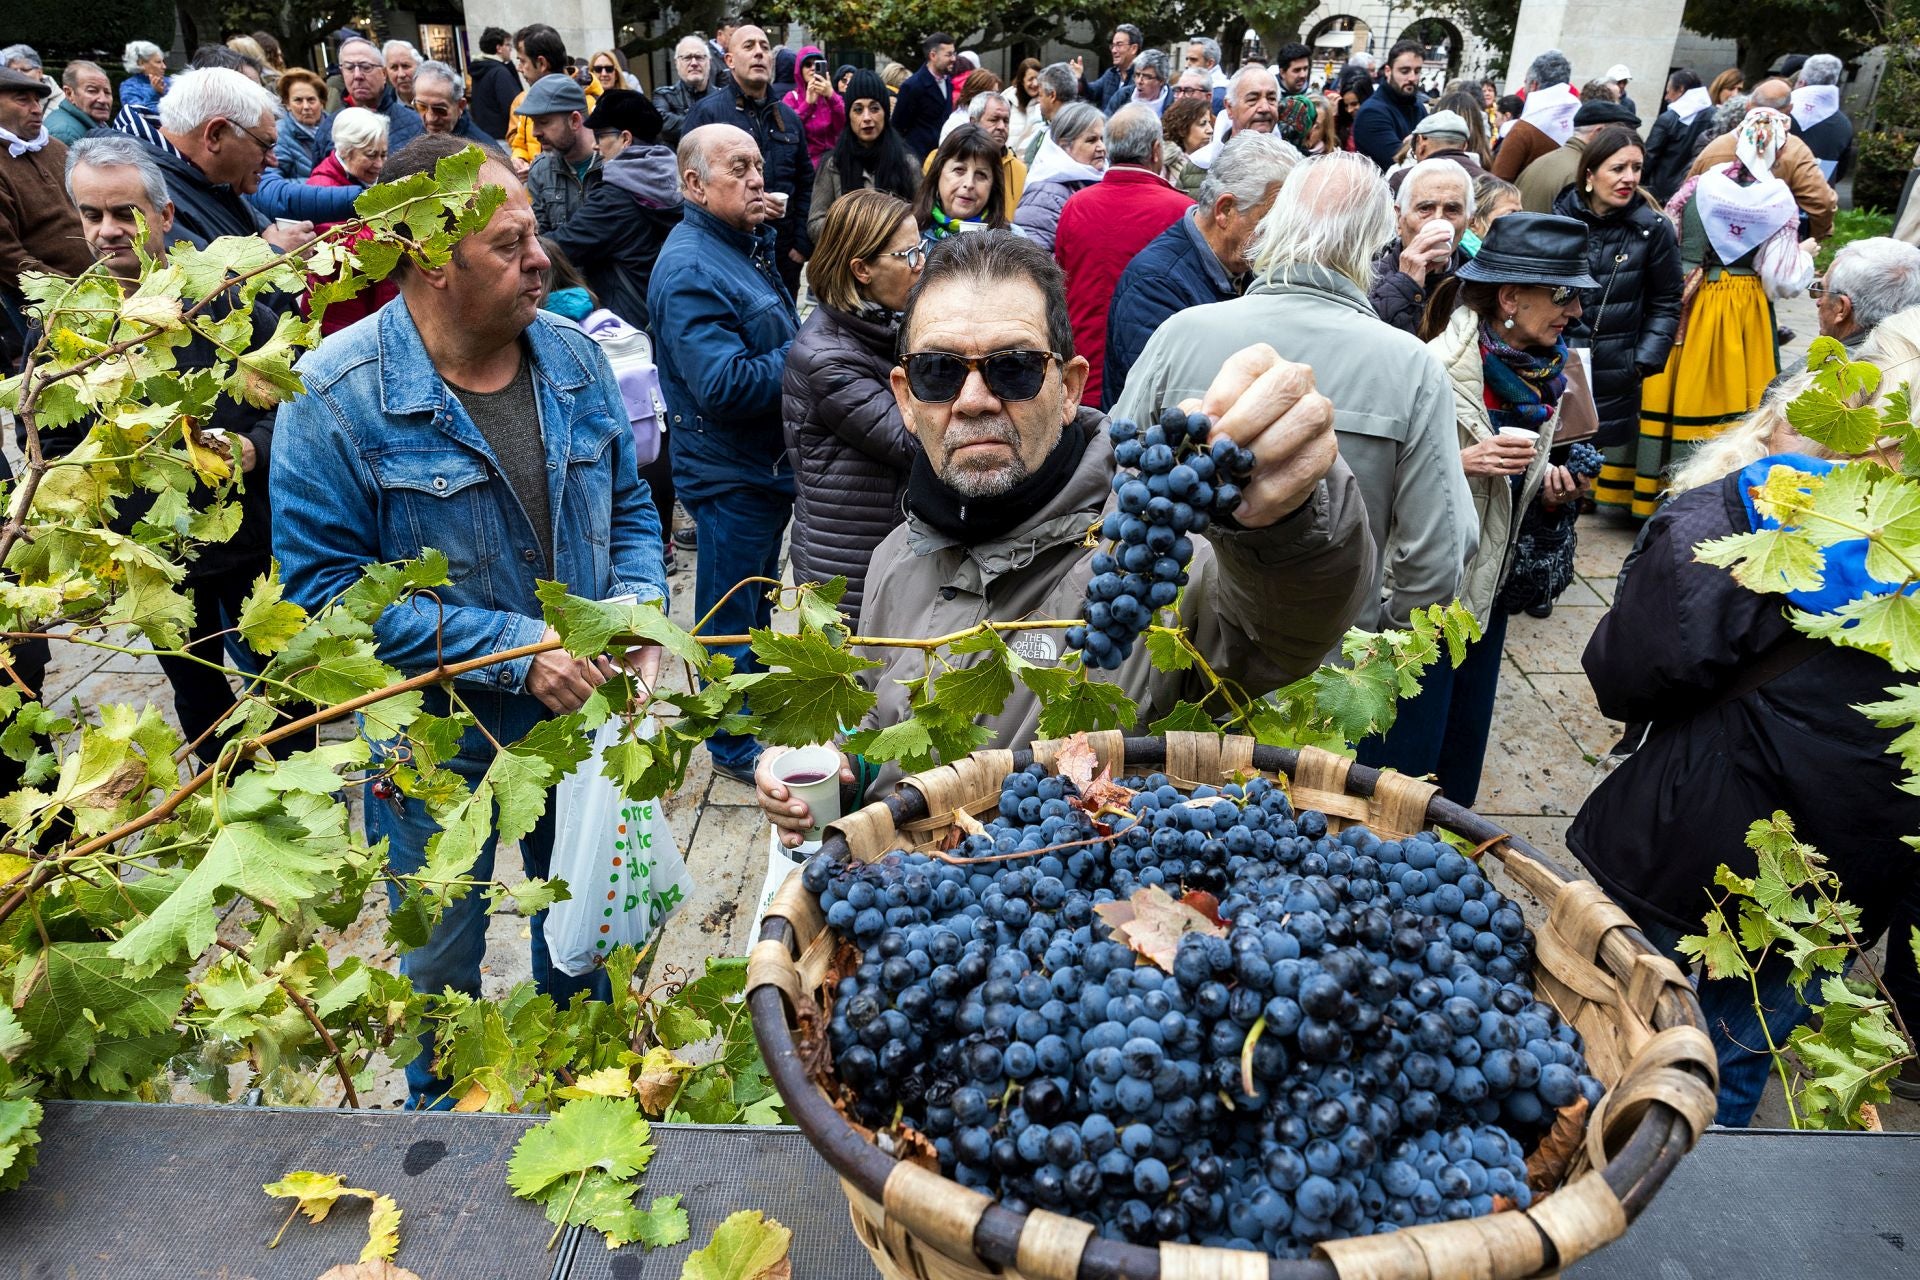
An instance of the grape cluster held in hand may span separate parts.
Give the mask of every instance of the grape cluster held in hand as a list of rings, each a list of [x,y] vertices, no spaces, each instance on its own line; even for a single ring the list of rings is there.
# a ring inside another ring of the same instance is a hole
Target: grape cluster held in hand
[[[1088,667],[1115,669],[1131,655],[1135,641],[1151,623],[1155,611],[1172,605],[1185,585],[1194,551],[1192,535],[1203,532],[1212,521],[1228,518],[1241,502],[1241,487],[1251,475],[1254,455],[1224,436],[1207,444],[1213,421],[1206,415],[1167,409],[1158,423],[1142,428],[1127,420],[1109,420],[1108,431],[1114,445],[1116,505],[1101,520],[1097,533],[1111,544],[1093,556],[1083,613],[1084,623],[1066,631],[1067,647],[1081,651]]]
[[[1473,862],[1429,834],[1387,840],[1360,826],[1332,835],[1323,813],[1293,811],[1283,790],[1265,779],[1182,794],[1163,774],[1130,781],[1125,813],[1103,808],[1104,832],[1076,803],[1073,785],[1034,766],[1006,778],[997,816],[945,857],[897,850],[870,864],[815,856],[801,873],[831,927],[858,947],[861,962],[832,988],[826,1038],[855,1115],[875,1128],[903,1121],[930,1138],[944,1173],[1020,1212],[1038,1207],[1082,1218],[1113,1239],[1239,1247],[1300,1258],[1315,1242],[1491,1213],[1501,1203],[1529,1205],[1524,1154],[1565,1106],[1602,1090],[1585,1068],[1576,1033],[1524,986],[1533,952],[1520,910],[1489,885]],[[1176,937],[1157,967],[1107,925],[1108,903],[1140,906],[1158,885],[1173,910],[1218,902],[1217,923]]]

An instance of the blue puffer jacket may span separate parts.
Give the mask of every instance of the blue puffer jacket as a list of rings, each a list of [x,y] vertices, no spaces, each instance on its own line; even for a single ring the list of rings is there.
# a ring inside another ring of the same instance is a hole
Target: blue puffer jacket
[[[1103,408],[1109,409],[1121,399],[1127,373],[1154,332],[1169,316],[1192,307],[1229,300],[1239,295],[1240,289],[1201,234],[1191,212],[1147,244],[1125,268],[1110,303],[1102,390]]]
[[[783,258],[790,249],[797,249],[804,255],[811,255],[812,239],[807,227],[815,174],[807,149],[805,133],[797,114],[770,89],[766,99],[752,100],[737,90],[709,95],[689,107],[682,121],[683,135],[704,124],[723,123],[735,125],[753,136],[765,162],[765,189],[789,196],[786,215],[770,224],[776,234],[779,253]]]
[[[774,231],[764,226],[752,234],[734,229],[692,202],[686,202],[680,223],[668,234],[648,282],[648,308],[654,324],[655,353],[669,415],[674,479],[678,492],[700,496],[745,483],[790,488],[793,474],[782,432],[783,366],[798,327],[794,306],[774,265]]]
[[[364,190],[361,186],[328,187],[289,180],[272,168],[262,174],[257,189],[246,197],[248,203],[268,219],[285,218],[312,222],[317,224],[343,221],[355,216],[353,203]]]

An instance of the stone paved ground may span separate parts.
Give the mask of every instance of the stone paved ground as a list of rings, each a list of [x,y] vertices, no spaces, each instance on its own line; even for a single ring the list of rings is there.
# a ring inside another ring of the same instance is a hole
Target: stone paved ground
[[[1605,518],[1588,518],[1581,525],[1575,580],[1547,620],[1520,615],[1511,620],[1496,708],[1496,728],[1477,810],[1569,865],[1564,843],[1567,825],[1598,778],[1596,763],[1623,730],[1600,714],[1580,666],[1581,651],[1613,595],[1614,577],[1633,540],[1633,529]],[[698,888],[667,924],[657,961],[697,970],[708,955],[744,954],[766,869],[767,833],[747,787],[713,774],[702,752],[682,790],[666,799],[670,820]],[[83,704],[152,701],[170,707],[167,685],[152,660],[64,649],[59,649],[48,692],[56,699],[78,698]],[[527,975],[527,924],[511,914],[500,914],[490,926],[485,990],[496,996]],[[375,894],[360,922],[333,943],[335,951],[390,962],[380,940],[384,899]],[[1803,299],[1782,308],[1782,320],[1799,331],[1786,356],[1797,360],[1816,327],[1811,304]],[[690,624],[693,577],[690,562],[672,575],[675,620]],[[374,1105],[396,1105],[405,1094],[397,1071],[385,1071],[365,1100]],[[1920,1106],[1890,1107],[1882,1117],[1891,1128],[1920,1129]],[[1785,1123],[1776,1085],[1760,1116],[1760,1123]]]

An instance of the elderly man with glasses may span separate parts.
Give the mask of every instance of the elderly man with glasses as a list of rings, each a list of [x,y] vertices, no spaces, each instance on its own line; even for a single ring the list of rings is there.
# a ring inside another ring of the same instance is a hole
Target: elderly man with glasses
[[[715,91],[712,74],[712,56],[707,42],[697,36],[686,36],[679,41],[674,51],[675,82],[653,92],[652,102],[663,120],[659,141],[670,147],[677,147],[683,132],[683,118],[693,105]]]
[[[202,244],[222,236],[261,234],[278,248],[288,249],[311,236],[311,225],[292,227],[271,224],[245,197],[257,190],[263,173],[274,165],[278,140],[277,97],[243,74],[226,68],[210,67],[186,71],[175,77],[167,96],[161,100],[156,138],[146,142],[161,167],[175,207],[175,224],[183,234]]]
[[[497,146],[499,142],[477,126],[469,109],[462,79],[458,70],[443,62],[430,60],[420,64],[413,78],[413,107],[421,115],[427,133],[447,134],[467,139],[486,146]]]
[[[892,389],[906,428],[922,446],[907,484],[907,516],[872,555],[858,632],[929,637],[990,620],[1077,617],[1092,574],[1110,555],[1089,544],[1085,530],[1115,510],[1115,451],[1103,413],[1080,405],[1089,366],[1075,349],[1062,269],[1032,241],[1005,231],[951,237],[933,248],[903,318]],[[1201,393],[1178,407],[1210,417],[1210,434],[1253,453],[1253,473],[1236,512],[1195,538],[1179,614],[1213,669],[1257,697],[1311,671],[1368,602],[1373,546],[1353,481],[1335,446],[1333,406],[1314,390],[1313,372],[1255,344],[1230,357]],[[1138,647],[1109,676],[1137,705],[1138,727],[1208,693],[1195,672],[1157,672]],[[909,714],[910,685],[923,674],[917,650],[875,651],[883,666],[867,674],[878,698],[865,727],[894,724]],[[762,753],[756,796],[785,841],[796,844],[811,815],[771,774],[772,748]],[[985,721],[993,748],[1018,746],[1035,738],[1041,702],[1017,683],[1003,711]],[[1063,656],[1061,631],[1038,627],[1004,633],[1005,642],[1028,662],[1050,667]],[[884,790],[897,774],[848,758],[842,783]]]
[[[426,131],[421,116],[401,99],[389,81],[388,64],[381,49],[370,40],[356,37],[342,41],[339,52],[339,64],[345,90],[346,105],[362,107],[388,117],[390,150],[397,152],[409,141]],[[332,151],[332,114],[322,119],[316,131],[313,153],[316,161]],[[407,64],[404,72],[411,88],[413,65]]]

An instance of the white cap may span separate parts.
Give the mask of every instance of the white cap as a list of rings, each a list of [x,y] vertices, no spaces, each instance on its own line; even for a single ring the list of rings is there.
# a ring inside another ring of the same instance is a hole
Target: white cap
[[[1624,64],[1614,64],[1606,74],[1606,79],[1610,82],[1626,82],[1632,79],[1629,67]]]

